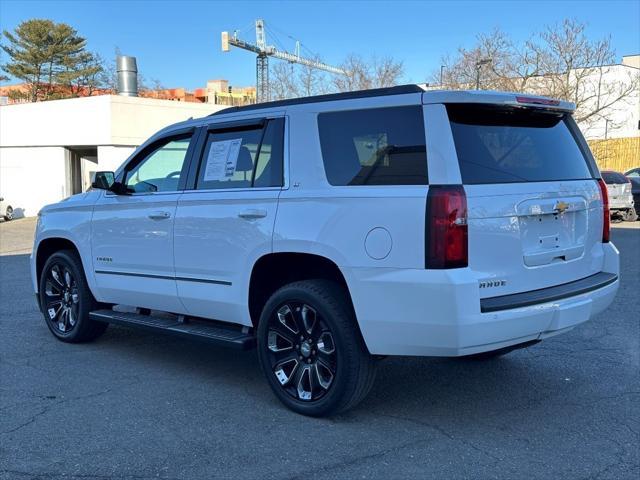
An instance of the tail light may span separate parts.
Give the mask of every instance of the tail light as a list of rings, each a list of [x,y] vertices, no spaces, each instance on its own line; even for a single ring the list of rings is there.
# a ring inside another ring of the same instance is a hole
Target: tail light
[[[426,268],[435,269],[459,268],[468,266],[468,239],[466,194],[462,185],[439,185],[430,186],[427,197],[425,242]]]
[[[610,215],[609,208],[608,193],[606,185],[604,181],[600,178],[598,182],[600,189],[603,205],[603,223],[602,242],[607,244],[610,240]]]

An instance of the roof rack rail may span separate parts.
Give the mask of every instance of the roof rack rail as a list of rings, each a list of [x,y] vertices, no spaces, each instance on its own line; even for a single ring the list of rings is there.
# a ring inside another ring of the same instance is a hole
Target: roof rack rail
[[[424,91],[421,87],[415,84],[409,84],[390,87],[346,92],[305,97],[281,100],[241,106],[230,107],[213,113],[208,116],[212,116],[236,112],[250,111],[276,107],[293,105],[334,101],[341,100],[365,98],[383,96],[406,94],[415,93],[420,93]]]

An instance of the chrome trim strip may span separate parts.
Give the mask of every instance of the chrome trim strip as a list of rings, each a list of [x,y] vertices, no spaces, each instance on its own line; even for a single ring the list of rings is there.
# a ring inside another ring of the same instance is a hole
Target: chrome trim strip
[[[95,274],[115,275],[122,276],[127,276],[159,279],[181,281],[201,283],[207,283],[231,286],[233,282],[210,279],[204,279],[188,277],[176,277],[164,275],[129,272],[125,272],[102,270],[95,270]]]

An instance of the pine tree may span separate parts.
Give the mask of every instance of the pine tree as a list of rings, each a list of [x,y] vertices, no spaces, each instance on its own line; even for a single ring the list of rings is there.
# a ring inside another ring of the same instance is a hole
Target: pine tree
[[[9,55],[9,61],[1,67],[10,75],[25,82],[28,86],[28,99],[33,102],[72,95],[76,96],[82,93],[90,85],[92,91],[97,85],[98,75],[103,69],[101,59],[86,50],[86,39],[78,35],[77,31],[67,24],[54,22],[46,19],[33,19],[22,22],[13,32],[4,31],[3,35],[9,43],[0,47]]]

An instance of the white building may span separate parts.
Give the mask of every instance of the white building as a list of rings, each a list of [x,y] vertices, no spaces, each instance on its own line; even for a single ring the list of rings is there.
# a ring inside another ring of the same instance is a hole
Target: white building
[[[143,142],[156,131],[170,124],[193,117],[201,117],[226,107],[218,105],[181,102],[135,97],[105,95],[99,96],[0,106],[0,193],[13,207],[16,215],[35,216],[41,207],[85,190],[89,186],[91,173],[100,170],[114,170]]]
[[[603,108],[599,113],[588,119],[579,123],[581,130],[587,139],[623,138],[640,136],[640,55],[623,56],[623,63],[588,69],[586,77],[580,80],[582,96],[587,99],[582,109],[588,111],[596,110],[599,104]],[[574,75],[579,78],[583,71],[577,70]]]

